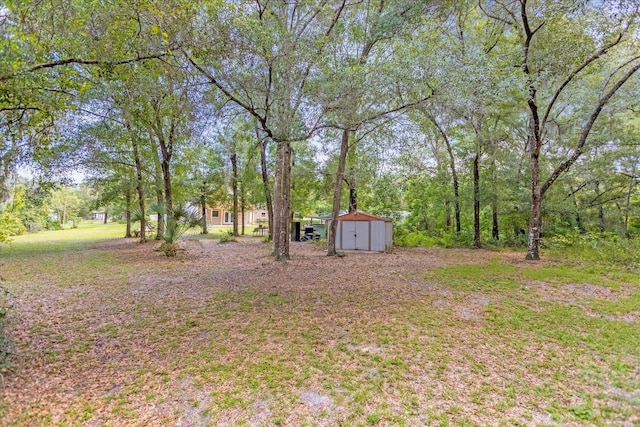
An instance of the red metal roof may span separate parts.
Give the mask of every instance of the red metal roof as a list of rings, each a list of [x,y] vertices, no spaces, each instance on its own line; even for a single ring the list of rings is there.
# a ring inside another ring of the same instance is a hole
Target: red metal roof
[[[343,221],[381,221],[390,222],[390,219],[377,216],[363,212],[356,212],[352,213],[348,213],[340,216],[339,215],[338,220]]]

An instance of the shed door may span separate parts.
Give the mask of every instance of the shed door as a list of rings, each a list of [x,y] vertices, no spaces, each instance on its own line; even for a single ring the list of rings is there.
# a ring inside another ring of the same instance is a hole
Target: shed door
[[[356,249],[356,222],[350,221],[341,222],[342,227],[340,235],[341,241],[342,242],[341,246],[343,250],[352,250]]]
[[[355,224],[355,250],[369,250],[369,227],[370,223],[366,221],[356,221]]]

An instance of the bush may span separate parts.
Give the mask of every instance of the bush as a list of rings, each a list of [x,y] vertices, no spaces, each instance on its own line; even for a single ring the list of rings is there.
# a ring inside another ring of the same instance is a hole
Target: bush
[[[10,294],[4,287],[0,286],[0,375],[5,372],[13,366],[10,357],[12,353],[12,341],[5,335],[4,330],[6,317],[11,307],[9,300]]]
[[[394,245],[398,246],[413,247],[426,247],[435,246],[451,248],[458,247],[470,247],[473,241],[471,231],[463,231],[459,234],[455,232],[445,232],[435,235],[429,235],[425,232],[414,230],[409,226],[403,225],[399,225],[394,228]]]
[[[61,224],[57,221],[47,220],[46,227],[47,230],[52,231],[58,230],[62,230],[62,228]]]
[[[589,233],[581,234],[575,231],[564,234],[551,237],[542,241],[542,246],[547,249],[552,255],[563,258],[582,260],[587,260],[596,263],[601,263],[626,267],[629,268],[636,268],[640,266],[640,240],[623,238],[614,233]]]
[[[226,234],[223,234],[219,241],[220,243],[237,242],[237,240],[233,234],[233,232],[231,231],[227,231]]]
[[[14,213],[9,211],[0,214],[0,228],[6,236],[15,236],[25,234],[27,230],[20,217]]]

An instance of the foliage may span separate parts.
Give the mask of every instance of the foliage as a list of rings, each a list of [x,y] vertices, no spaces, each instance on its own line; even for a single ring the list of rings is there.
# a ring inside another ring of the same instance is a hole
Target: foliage
[[[27,230],[20,218],[15,212],[11,211],[6,211],[0,214],[0,231],[7,236],[15,236],[25,234]]]
[[[433,246],[437,247],[456,248],[471,247],[471,242],[472,230],[467,230],[460,233],[456,233],[452,231],[439,232],[434,234],[428,234],[427,232],[417,230],[409,225],[398,225],[394,227],[394,245],[408,247],[429,247]]]
[[[9,299],[11,295],[7,289],[0,285],[0,378],[4,372],[13,366],[10,357],[12,353],[12,343],[10,338],[6,336],[4,330],[6,318],[7,315],[12,306],[10,304]]]
[[[237,242],[237,240],[233,233],[233,231],[227,231],[227,233],[222,235],[219,240],[220,243],[226,243],[233,242]]]
[[[199,212],[197,207],[191,206],[184,203],[178,203],[169,211],[163,206],[157,206],[160,215],[167,214],[167,220],[165,232],[163,238],[162,250],[169,257],[176,256],[178,248],[176,242],[187,230],[198,227],[202,227],[205,219]]]
[[[613,233],[586,233],[582,234],[575,230],[574,231],[554,236],[548,239],[543,241],[545,245],[550,251],[553,256],[568,259],[572,259],[582,261],[588,261],[594,263],[621,266],[636,270],[640,268],[640,241],[637,239],[627,239]]]

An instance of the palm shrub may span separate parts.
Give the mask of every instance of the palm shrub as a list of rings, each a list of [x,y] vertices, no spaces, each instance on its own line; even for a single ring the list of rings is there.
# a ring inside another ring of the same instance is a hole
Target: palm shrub
[[[165,207],[158,207],[159,214],[167,214],[167,219],[162,247],[161,248],[167,257],[176,256],[178,248],[176,242],[186,231],[192,228],[203,227],[205,219],[196,207],[182,203],[177,203],[169,213]]]

